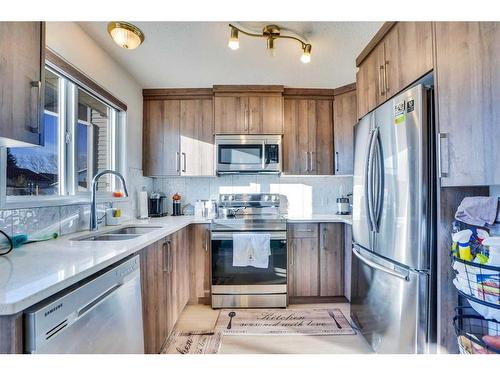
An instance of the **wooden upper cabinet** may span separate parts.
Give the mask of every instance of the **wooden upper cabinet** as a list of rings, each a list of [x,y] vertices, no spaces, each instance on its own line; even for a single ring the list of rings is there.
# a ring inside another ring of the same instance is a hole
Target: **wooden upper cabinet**
[[[432,46],[432,26],[431,22],[398,22],[391,30],[386,37],[384,41],[385,65],[385,98],[389,99],[406,87],[433,69]]]
[[[235,85],[214,85],[214,116],[215,134],[283,134],[283,86]]]
[[[248,98],[243,96],[216,96],[214,99],[214,112],[215,134],[248,134],[248,129],[247,115],[248,109]]]
[[[213,103],[211,89],[147,89],[142,92],[144,96],[143,149],[143,168],[145,176],[214,176],[214,170],[213,113]]]
[[[190,176],[205,176],[214,174],[214,158],[210,157],[213,153],[214,142],[213,139],[213,103],[212,99],[190,99],[190,100],[180,100],[180,165],[181,175]]]
[[[378,104],[382,102],[385,98],[383,90],[383,82],[384,50],[384,45],[380,44],[368,55],[360,66],[356,76],[357,98],[357,104],[358,118],[362,118],[367,113],[374,109]]]
[[[328,95],[324,95],[326,90],[300,89],[285,90],[285,100],[283,149],[284,173],[288,174],[309,175],[328,175],[333,174],[333,90],[328,90]]]
[[[0,146],[13,147],[39,145],[44,144],[41,135],[43,131],[43,103],[44,89],[43,76],[45,60],[45,46],[44,23],[38,22],[0,22],[0,90],[1,94],[0,109]]]
[[[271,96],[252,96],[248,97],[248,134],[283,134],[283,99],[281,95],[275,95]]]
[[[358,107],[358,119],[375,108],[433,69],[432,46],[432,22],[398,22],[394,23],[386,23],[358,58],[356,62],[358,67],[357,78],[358,97],[357,101]]]
[[[436,22],[435,30],[436,36],[436,70],[439,131],[442,135],[440,148],[441,182],[442,186],[483,186],[500,184],[500,157],[498,151],[500,147],[500,28],[499,22]]]
[[[180,173],[179,159],[180,111],[180,100],[149,100],[144,102],[144,106],[143,110],[144,114],[143,157],[143,168],[146,176],[153,176],[176,175]]]
[[[334,119],[333,123],[334,127],[334,150],[335,154],[334,163],[334,173],[340,175],[348,175],[353,174],[353,130],[357,120],[357,94],[354,83],[351,90],[334,96]]]

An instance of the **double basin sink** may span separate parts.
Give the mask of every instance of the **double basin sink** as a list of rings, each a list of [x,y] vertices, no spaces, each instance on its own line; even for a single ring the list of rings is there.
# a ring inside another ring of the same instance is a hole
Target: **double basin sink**
[[[126,226],[114,230],[103,232],[98,232],[73,239],[73,241],[121,241],[126,240],[133,239],[163,227],[155,226]]]

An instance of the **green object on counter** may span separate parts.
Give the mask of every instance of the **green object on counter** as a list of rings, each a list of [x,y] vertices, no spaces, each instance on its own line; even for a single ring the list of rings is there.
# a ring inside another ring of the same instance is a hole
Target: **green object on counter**
[[[24,234],[16,235],[11,237],[12,242],[13,244],[13,248],[17,248],[25,244],[38,242],[47,241],[52,239],[56,239],[60,236],[59,235],[58,233],[51,233],[53,234],[44,235],[38,238],[29,238],[28,235]]]

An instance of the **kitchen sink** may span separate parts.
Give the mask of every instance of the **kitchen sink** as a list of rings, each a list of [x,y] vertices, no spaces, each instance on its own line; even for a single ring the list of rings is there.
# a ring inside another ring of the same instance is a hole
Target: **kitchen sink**
[[[107,234],[130,235],[142,235],[161,228],[161,227],[154,226],[156,227],[148,226],[149,227],[141,226],[129,226],[125,227],[119,228],[118,229],[107,232],[105,233]]]
[[[74,239],[74,241],[120,241],[127,240],[139,237],[141,235],[137,234],[109,234],[105,233],[107,234],[99,234],[95,235],[87,236],[80,238]]]
[[[81,237],[73,239],[73,241],[120,241],[133,239],[150,232],[162,228],[155,226],[156,227],[148,226],[149,227],[141,226],[128,226],[104,232],[99,232]]]

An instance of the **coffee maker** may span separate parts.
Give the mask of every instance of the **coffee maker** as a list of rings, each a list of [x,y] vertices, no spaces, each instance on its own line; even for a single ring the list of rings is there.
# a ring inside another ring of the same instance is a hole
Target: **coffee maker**
[[[156,192],[152,193],[149,199],[149,216],[152,217],[160,217],[167,216],[168,212],[167,211],[167,196],[164,194],[159,192]]]

